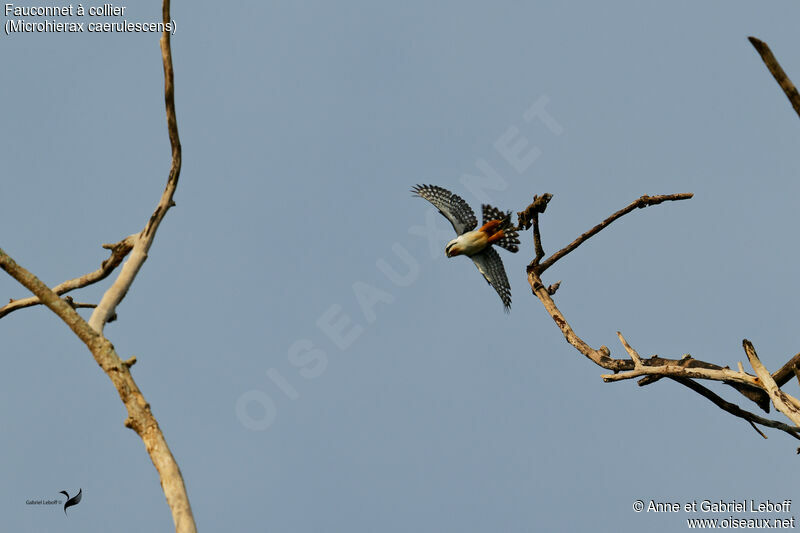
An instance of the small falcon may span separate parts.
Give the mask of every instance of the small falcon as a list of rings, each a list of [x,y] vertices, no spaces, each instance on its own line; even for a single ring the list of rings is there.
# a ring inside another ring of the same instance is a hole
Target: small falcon
[[[510,221],[511,212],[505,212],[486,204],[482,205],[483,217],[483,225],[476,231],[477,221],[475,214],[465,200],[442,187],[422,184],[412,188],[412,193],[429,201],[451,222],[458,236],[447,244],[445,251],[448,258],[463,254],[470,257],[489,284],[496,290],[502,301],[506,312],[510,310],[511,298],[511,291],[501,258],[491,244],[500,246],[513,253],[518,251],[519,240],[517,231]]]

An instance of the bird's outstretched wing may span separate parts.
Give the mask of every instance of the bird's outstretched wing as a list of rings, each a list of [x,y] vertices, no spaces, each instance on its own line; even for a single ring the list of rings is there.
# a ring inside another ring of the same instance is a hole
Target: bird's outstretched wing
[[[413,193],[427,200],[435,206],[440,212],[444,216],[450,221],[458,235],[474,229],[477,225],[477,220],[475,215],[468,203],[459,196],[441,187],[432,185],[428,185],[422,184],[412,188]]]
[[[492,246],[488,246],[484,251],[471,257],[478,269],[492,287],[496,290],[502,301],[506,312],[510,311],[511,297],[511,290],[502,261],[498,253]]]

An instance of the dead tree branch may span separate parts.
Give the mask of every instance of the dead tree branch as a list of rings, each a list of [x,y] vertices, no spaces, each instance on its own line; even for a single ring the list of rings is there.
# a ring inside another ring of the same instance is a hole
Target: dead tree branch
[[[578,237],[571,243],[555,253],[538,266],[537,270],[540,275],[549,268],[556,262],[577,248],[584,242],[596,234],[619,218],[638,208],[642,208],[659,204],[665,201],[675,201],[689,199],[693,197],[693,193],[680,193],[671,195],[649,196],[646,195],[639,198],[624,208],[616,212],[600,223]],[[528,268],[533,268],[533,262]]]
[[[760,55],[763,61],[788,98],[796,113],[800,116],[800,96],[794,84],[786,74],[766,43],[752,36],[747,38]]]
[[[610,357],[610,349],[604,345],[597,349],[593,348],[576,334],[553,300],[552,295],[544,286],[538,274],[534,271],[528,271],[528,279],[533,291],[564,335],[566,340],[578,351],[600,367],[610,370],[615,374],[602,376],[607,382],[644,376],[650,381],[640,380],[640,386],[646,385],[663,376],[686,377],[705,377],[709,379],[717,379],[730,386],[755,403],[765,411],[769,412],[769,396],[761,388],[752,384],[753,375],[749,378],[736,374],[726,368],[692,358],[670,359],[653,356],[642,361],[642,366],[637,370],[634,361],[630,359],[617,359]],[[728,379],[728,376],[739,376],[738,379]],[[637,374],[628,376],[625,372],[635,372]],[[661,369],[670,369],[663,370],[663,374],[658,374]]]
[[[110,378],[129,414],[124,424],[139,435],[160,477],[161,485],[172,513],[176,533],[196,533],[196,528],[185,485],[179,467],[147,402],[130,373],[130,367],[136,363],[136,357],[122,361],[110,341],[103,334],[104,325],[115,317],[116,307],[124,297],[145,260],[158,228],[168,209],[174,205],[173,196],[177,186],[181,165],[181,147],[178,133],[174,97],[174,79],[169,31],[164,31],[160,41],[165,80],[165,100],[167,123],[172,153],[172,160],[166,187],[155,210],[142,231],[110,247],[113,255],[103,263],[100,270],[61,284],[53,291],[34,275],[18,264],[0,248],[0,267],[35,295],[31,298],[14,301],[0,309],[1,316],[16,309],[39,303],[44,304],[60,317],[87,346],[97,363]],[[61,299],[60,294],[95,282],[107,276],[129,254],[117,278],[101,299],[98,305],[76,303],[69,297]],[[77,313],[75,307],[96,307],[88,323]],[[171,23],[170,0],[163,0],[162,13],[164,24]]]
[[[793,397],[781,391],[770,374],[761,362],[752,344],[749,340],[743,339],[743,346],[749,360],[759,379],[762,383],[762,387],[769,395],[776,408],[793,421],[796,425],[800,425],[800,401]]]
[[[517,230],[526,230],[533,226],[533,236],[535,253],[535,257],[532,263],[534,265],[538,265],[540,260],[544,257],[545,253],[542,246],[538,220],[538,215],[545,212],[547,205],[552,198],[552,194],[546,193],[541,196],[535,195],[532,202],[527,208],[522,211],[517,213],[518,217]]]
[[[154,212],[143,229],[136,237],[130,256],[123,266],[116,280],[104,295],[88,322],[94,330],[102,333],[104,326],[115,312],[116,308],[127,293],[144,261],[155,237],[156,232],[168,209],[175,205],[173,199],[180,173],[182,158],[181,146],[178,131],[174,98],[174,74],[172,60],[170,34],[166,30],[162,35],[160,42],[165,81],[165,101],[167,124],[172,154],[172,161],[166,187]],[[170,0],[164,0],[162,10],[163,20],[165,24],[170,22]]]
[[[64,282],[51,289],[58,295],[63,295],[73,290],[85,287],[98,282],[109,276],[123,260],[133,247],[135,236],[129,236],[115,244],[104,244],[103,247],[111,251],[110,257],[103,261],[99,269],[95,271]],[[0,308],[0,318],[5,316],[16,310],[41,304],[40,300],[35,296],[13,300],[4,306]]]
[[[136,431],[143,441],[153,463],[159,474],[163,490],[173,514],[177,532],[195,533],[196,531],[187,494],[179,468],[155,419],[148,404],[129,371],[130,363],[121,361],[110,341],[91,327],[74,309],[34,275],[18,264],[0,248],[0,267],[39,298],[39,300],[63,320],[67,325],[88,347],[97,363],[110,378],[129,414],[124,424]]]
[[[756,424],[781,430],[795,438],[800,440],[800,428],[791,426],[787,424],[762,417],[745,410],[733,403],[725,400],[714,392],[693,380],[675,377],[669,378],[687,387],[708,399],[720,408],[733,415],[748,421],[751,425],[763,438],[768,438],[754,425]]]
[[[795,376],[798,369],[800,369],[800,352],[794,356],[777,371],[772,376],[777,385],[781,387],[787,383]]]
[[[692,379],[706,379],[720,381],[734,388],[768,412],[769,400],[794,423],[800,425],[800,401],[782,391],[780,387],[787,383],[794,374],[800,382],[800,353],[794,356],[771,376],[759,359],[752,344],[748,340],[743,341],[745,351],[756,375],[745,373],[740,362],[738,371],[689,358],[677,362],[654,357],[643,361],[621,335],[619,337],[631,360],[613,359],[607,347],[595,350],[577,336],[551,298],[552,293],[545,289],[540,277],[544,271],[615,220],[635,209],[645,207],[668,200],[679,200],[691,198],[691,193],[652,197],[644,196],[611,216],[585,233],[541,263],[543,255],[538,225],[538,214],[545,212],[534,210],[532,205],[520,215],[520,228],[523,228],[523,213],[529,213],[525,219],[534,225],[535,257],[528,267],[528,281],[535,295],[539,298],[570,344],[598,365],[615,373],[602,376],[605,382],[618,381],[643,376],[639,382],[640,386],[652,383],[663,377],[669,377],[709,399],[724,410],[751,423],[780,429],[798,438],[798,428],[758,417],[723,399],[697,383]],[[748,37],[750,41],[789,100],[796,113],[800,117],[800,96],[794,84],[784,71],[766,43],[754,37]]]
[[[755,375],[745,372],[740,362],[736,370],[697,360],[687,354],[682,359],[667,359],[656,356],[644,359],[618,331],[618,337],[630,359],[613,358],[609,349],[605,345],[596,350],[577,335],[553,300],[551,291],[547,289],[541,279],[541,273],[615,220],[637,208],[653,205],[669,200],[679,200],[691,198],[692,194],[677,194],[653,197],[644,196],[609,217],[540,264],[536,264],[537,258],[528,266],[528,280],[533,292],[539,299],[567,340],[575,349],[596,364],[613,372],[601,376],[605,382],[613,382],[642,377],[638,385],[644,386],[664,377],[669,377],[705,397],[727,412],[748,421],[763,436],[755,424],[779,429],[800,440],[800,427],[793,427],[783,423],[757,416],[726,400],[694,381],[700,379],[718,381],[732,387],[765,410],[769,412],[769,400],[796,424],[800,425],[800,401],[780,390],[779,385],[761,363],[749,341],[744,341],[744,346]],[[774,374],[786,383],[794,374],[799,374],[800,353]],[[538,213],[532,213],[527,226],[538,226]]]

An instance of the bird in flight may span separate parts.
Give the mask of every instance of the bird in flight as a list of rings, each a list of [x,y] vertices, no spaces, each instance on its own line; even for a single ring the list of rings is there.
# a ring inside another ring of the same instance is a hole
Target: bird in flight
[[[469,204],[459,196],[442,187],[422,184],[412,187],[412,193],[429,201],[450,221],[458,236],[447,244],[445,250],[447,257],[465,255],[471,258],[488,283],[495,289],[502,301],[506,312],[510,311],[511,297],[511,290],[501,258],[492,245],[497,245],[513,253],[518,251],[519,240],[517,231],[510,221],[511,212],[504,212],[487,204],[482,204],[483,218],[483,225],[476,231],[477,219]]]

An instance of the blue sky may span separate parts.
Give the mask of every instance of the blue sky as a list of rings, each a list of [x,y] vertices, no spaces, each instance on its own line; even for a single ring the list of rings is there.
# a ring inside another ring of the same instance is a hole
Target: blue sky
[[[492,531],[681,531],[687,518],[726,518],[728,514],[632,512],[633,501],[792,500],[798,492],[786,470],[798,444],[780,432],[768,431],[768,440],[697,395],[666,380],[641,389],[633,382],[603,384],[599,369],[570,348],[527,286],[524,269],[533,254],[529,232],[518,254],[502,252],[514,298],[510,315],[468,259],[443,257],[450,225],[408,191],[417,182],[448,187],[476,207],[486,198],[503,209],[522,210],[536,193],[555,195],[542,221],[543,245],[549,254],[640,195],[694,192],[694,199],[635,211],[547,271],[544,282],[563,281],[555,300],[578,333],[593,347],[605,344],[620,358],[619,330],[642,355],[692,356],[724,365],[746,360],[740,341],[748,337],[772,372],[800,349],[796,324],[796,229],[799,119],[745,37],[755,35],[768,43],[789,75],[800,81],[796,3],[695,2],[338,2],[198,3],[173,5],[176,104],[185,157],[178,192],[143,269],[106,332],[121,357],[138,356],[133,372],[183,470],[198,527],[205,531]],[[4,34],[0,54],[4,66],[0,246],[51,286],[95,269],[106,256],[100,245],[140,231],[156,204],[170,168],[158,34]],[[79,340],[46,308],[21,310],[0,320],[5,369],[0,375],[1,462],[0,507],[8,531],[166,531],[173,525],[156,474],[137,435],[123,427],[125,413],[115,391]],[[538,156],[515,168],[495,146],[505,135],[524,139]],[[59,509],[24,505],[83,488],[83,501],[65,518]],[[126,6],[129,22],[159,21],[160,3],[149,0]],[[17,299],[27,293],[6,275],[0,277],[0,296]],[[78,301],[97,302],[108,281],[72,294]],[[495,182],[477,191],[465,185],[491,168]],[[526,120],[525,111],[543,104],[552,121]],[[419,228],[436,223],[434,249]],[[324,325],[342,321],[343,340]],[[375,299],[365,312],[358,295]],[[739,395],[711,386],[734,402]]]

